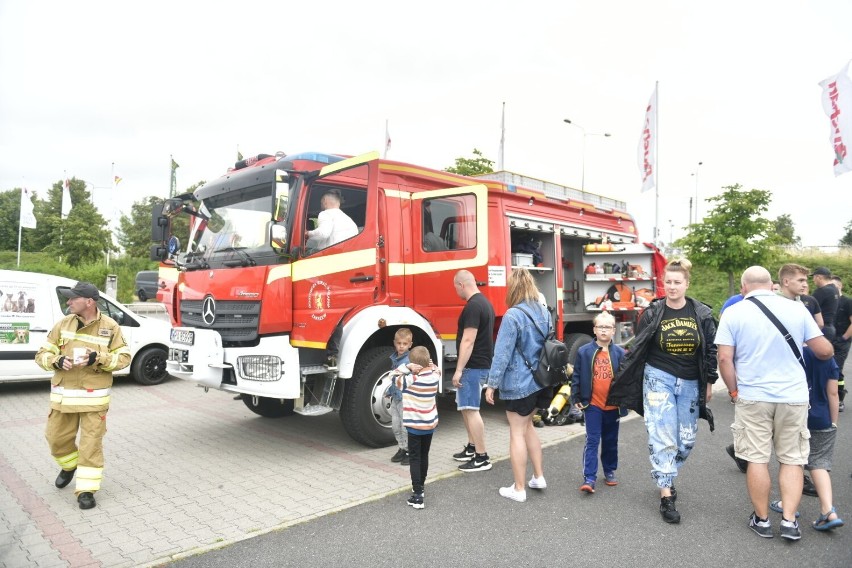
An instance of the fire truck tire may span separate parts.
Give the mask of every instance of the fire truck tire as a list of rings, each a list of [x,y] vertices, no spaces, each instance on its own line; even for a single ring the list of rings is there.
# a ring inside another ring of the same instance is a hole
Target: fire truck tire
[[[340,412],[342,422],[347,433],[356,441],[368,447],[385,447],[394,443],[395,439],[391,427],[390,415],[383,410],[382,398],[388,385],[389,356],[394,352],[391,347],[376,347],[368,350],[359,355],[355,365],[353,376],[345,381],[345,390]]]
[[[241,399],[247,408],[256,414],[265,418],[279,418],[294,415],[294,401],[287,399],[283,400],[265,397],[256,397],[246,394],[241,394]]]
[[[568,357],[569,363],[573,365],[575,363],[577,352],[582,346],[592,342],[594,339],[589,335],[581,333],[571,333],[566,336],[564,342],[568,351]]]
[[[166,368],[167,356],[168,354],[166,349],[161,347],[149,347],[137,353],[132,362],[131,367],[131,375],[137,383],[148,386],[162,383],[168,376]]]

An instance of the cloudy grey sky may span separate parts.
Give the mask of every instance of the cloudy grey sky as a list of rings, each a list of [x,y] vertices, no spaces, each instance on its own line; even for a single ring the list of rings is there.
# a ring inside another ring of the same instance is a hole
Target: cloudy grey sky
[[[790,214],[805,245],[835,245],[851,217],[852,173],[834,178],[828,121],[821,108],[819,81],[839,71],[852,56],[852,3],[847,0],[721,0],[706,2],[612,0],[608,2],[561,1],[367,2],[210,1],[80,2],[0,0],[0,191],[25,186],[41,194],[67,173],[92,183],[99,207],[110,216],[148,195],[168,195],[170,154],[179,164],[178,189],[220,176],[233,163],[238,145],[243,154],[310,151],[350,154],[382,149],[387,119],[393,144],[387,157],[442,169],[476,148],[498,161],[502,102],[506,103],[505,169],[579,188],[585,161],[585,189],[627,201],[644,238],[650,240],[655,222],[654,192],[641,194],[636,154],[646,103],[659,80],[659,214],[661,239],[681,236],[698,181],[701,213],[708,211],[703,199],[733,183],[773,191],[771,215]],[[586,129],[584,156],[582,131],[562,122],[567,117]],[[112,166],[123,181],[111,191]]]

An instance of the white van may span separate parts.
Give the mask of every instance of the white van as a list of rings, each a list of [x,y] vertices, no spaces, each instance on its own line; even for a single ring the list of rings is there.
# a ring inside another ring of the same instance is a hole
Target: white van
[[[0,270],[0,382],[21,381],[51,378],[52,373],[41,369],[34,361],[36,352],[44,342],[49,331],[66,313],[66,298],[58,291],[74,287],[77,281],[57,276],[11,270]],[[120,324],[125,340],[130,348],[132,359],[128,367],[114,373],[115,377],[128,374],[141,385],[153,385],[161,383],[168,375],[166,370],[167,350],[171,327],[168,322],[136,314],[126,307],[101,292],[97,307]]]

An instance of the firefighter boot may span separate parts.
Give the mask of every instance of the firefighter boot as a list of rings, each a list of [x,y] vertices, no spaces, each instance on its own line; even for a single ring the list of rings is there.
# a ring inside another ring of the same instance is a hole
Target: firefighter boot
[[[61,470],[57,477],[55,481],[55,486],[60,489],[66,487],[70,483],[73,478],[77,468],[70,470]]]

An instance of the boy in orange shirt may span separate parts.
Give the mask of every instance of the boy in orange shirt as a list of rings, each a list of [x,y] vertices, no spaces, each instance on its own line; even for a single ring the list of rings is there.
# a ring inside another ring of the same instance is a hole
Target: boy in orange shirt
[[[579,490],[590,494],[594,494],[598,468],[598,447],[600,446],[600,457],[604,473],[606,486],[617,486],[616,472],[618,459],[618,438],[620,414],[618,407],[605,405],[613,377],[625,353],[624,349],[612,342],[615,331],[615,321],[613,316],[607,312],[603,312],[594,318],[594,331],[596,340],[579,348],[576,358],[572,378],[571,398],[577,408],[585,410],[586,441],[584,451],[584,481]]]

